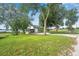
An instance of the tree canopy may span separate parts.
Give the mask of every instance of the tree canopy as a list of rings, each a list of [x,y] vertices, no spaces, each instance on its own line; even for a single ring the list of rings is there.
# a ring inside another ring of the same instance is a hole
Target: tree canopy
[[[77,9],[74,9],[74,8],[70,10],[67,10],[62,3],[49,3],[51,4],[47,3],[25,3],[19,4],[19,7],[16,6],[16,4],[12,4],[8,3],[8,4],[3,3],[1,4],[0,5],[0,24],[5,24],[6,25],[6,29],[7,28],[10,26],[12,30],[13,33],[18,34],[20,29],[21,30],[22,30],[24,34],[26,32],[27,28],[29,25],[29,24],[33,24],[31,22],[32,16],[36,15],[36,13],[40,13],[39,18],[39,23],[40,21],[39,25],[39,29],[40,27],[43,28],[43,31],[46,36],[46,33],[47,27],[55,26],[57,30],[59,27],[59,26],[63,25],[63,22],[64,18],[69,19],[66,21],[66,25],[71,29],[72,25],[75,24],[75,23],[78,19],[77,12],[78,14]],[[27,15],[31,12],[31,18]]]

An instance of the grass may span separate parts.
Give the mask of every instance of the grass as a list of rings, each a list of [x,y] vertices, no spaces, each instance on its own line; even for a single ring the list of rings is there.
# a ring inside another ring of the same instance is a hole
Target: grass
[[[48,31],[53,34],[70,34],[68,31],[68,29],[59,29],[58,31],[54,30],[53,30]]]
[[[72,38],[63,36],[49,35],[46,36],[42,35],[26,35],[20,34],[22,35],[18,35],[16,36],[10,35],[6,37],[1,39],[0,42],[0,55],[3,56],[50,56],[63,55],[63,52],[69,48],[72,48],[70,47],[74,44],[74,40]]]
[[[76,30],[75,28],[75,33],[79,34],[79,28],[77,28]]]
[[[74,28],[74,33],[69,33],[68,29],[59,29],[58,31],[54,30],[50,30],[49,32],[53,34],[79,34],[79,28],[75,29]]]

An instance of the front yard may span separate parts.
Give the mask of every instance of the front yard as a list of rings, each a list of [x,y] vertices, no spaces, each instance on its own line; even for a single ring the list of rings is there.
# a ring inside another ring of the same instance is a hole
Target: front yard
[[[63,36],[51,35],[43,36],[45,35],[25,35],[21,34],[16,36],[10,35],[9,35],[3,38],[0,38],[0,55],[3,56],[10,56],[8,55],[15,56],[20,56],[18,55],[25,56],[50,56],[65,55],[70,55],[68,54],[72,52],[70,51],[74,49],[71,47],[71,46],[75,44],[75,40],[72,38]]]

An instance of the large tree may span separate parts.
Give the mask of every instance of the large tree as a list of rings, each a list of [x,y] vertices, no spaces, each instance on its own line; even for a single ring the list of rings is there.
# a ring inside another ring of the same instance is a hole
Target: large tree
[[[24,9],[21,7],[20,8],[20,9],[16,7],[16,4],[2,4],[1,7],[2,5],[1,12],[3,13],[0,14],[1,18],[0,17],[1,21],[2,22],[6,25],[8,25],[6,27],[10,26],[12,30],[13,33],[17,35],[19,33],[19,29],[20,30],[24,31],[22,32],[25,33],[25,29],[27,29],[27,25],[29,24],[28,19],[28,15],[27,17],[28,13],[27,12],[23,12]],[[27,8],[26,6],[25,8]],[[21,10],[22,8],[23,10]]]
[[[25,31],[26,32],[28,25],[29,27],[30,22],[27,16],[21,16],[19,19],[20,23],[19,21],[20,25],[19,23],[20,29],[21,30],[22,30],[25,35]]]
[[[44,28],[43,32],[44,30],[44,35],[46,35],[46,28],[47,26],[46,25],[49,14],[50,8],[50,4],[43,4],[35,3],[37,4],[31,3],[33,4],[23,4],[23,9],[24,7],[23,11],[26,12],[25,9],[26,11],[25,7],[28,6],[28,9],[33,12],[31,13],[32,17],[34,15],[38,12],[39,12],[41,17],[42,17],[42,20],[44,20],[43,25],[44,25],[43,30]]]
[[[60,4],[55,4],[57,3],[53,4],[50,4],[49,10],[50,9],[48,18],[47,19],[47,24],[46,22],[47,27],[55,26],[57,30],[59,26],[59,25],[63,25],[63,20],[65,16],[65,9],[62,4],[58,3]],[[40,17],[40,26],[45,26],[43,24],[44,20],[41,19],[44,17]],[[44,12],[45,16],[47,13]]]
[[[50,13],[50,4],[47,5],[40,8],[40,12],[41,14],[40,15],[42,16],[42,20],[45,22],[43,22],[44,28],[43,26],[44,31],[43,29],[44,32],[44,35],[46,35],[46,30],[47,26],[46,23],[47,25],[47,20]]]
[[[73,32],[74,28],[73,30],[72,24],[73,26],[78,20],[77,9],[76,8],[72,8],[74,9],[67,10],[66,18],[68,19],[66,22],[67,27],[68,25],[68,30],[71,32]]]
[[[15,23],[10,23],[14,21],[15,15],[14,17],[15,13],[15,4],[1,4],[0,7],[1,7],[0,10],[1,10],[0,13],[0,19],[3,25],[4,23],[6,27],[7,30],[9,26],[12,28],[13,31],[13,26],[10,26]],[[15,29],[16,29],[16,28],[15,27]]]

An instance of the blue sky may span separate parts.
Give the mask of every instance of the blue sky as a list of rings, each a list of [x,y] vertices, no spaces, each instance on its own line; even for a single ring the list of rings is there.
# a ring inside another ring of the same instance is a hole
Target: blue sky
[[[71,9],[75,7],[78,9],[79,12],[79,4],[77,3],[65,3],[67,4],[63,4],[67,9]],[[38,25],[39,23],[39,13],[37,13],[34,17],[33,15],[34,20],[31,22],[35,25]],[[78,21],[77,20],[76,24],[73,25],[79,27],[79,18]],[[0,25],[0,29],[3,28],[5,28],[4,25]],[[19,4],[17,4],[17,7],[19,7]],[[78,12],[78,14],[79,14],[79,13]]]

